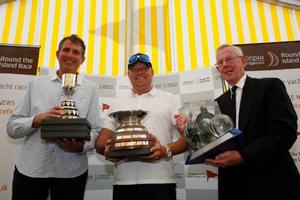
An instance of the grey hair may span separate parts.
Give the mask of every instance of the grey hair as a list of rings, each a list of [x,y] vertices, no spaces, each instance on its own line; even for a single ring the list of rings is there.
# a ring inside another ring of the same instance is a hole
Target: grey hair
[[[235,52],[237,56],[243,56],[243,52],[241,48],[237,46],[228,44],[223,44],[219,46],[216,51],[217,52],[225,48],[230,47],[228,48],[233,48],[233,49]]]

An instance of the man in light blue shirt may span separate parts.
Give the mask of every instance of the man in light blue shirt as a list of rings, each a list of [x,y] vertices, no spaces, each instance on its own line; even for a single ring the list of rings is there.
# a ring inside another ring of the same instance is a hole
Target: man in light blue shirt
[[[50,192],[51,200],[66,199],[83,199],[87,177],[88,164],[87,151],[91,150],[94,146],[95,140],[100,129],[99,105],[96,85],[78,76],[76,91],[72,97],[79,112],[79,117],[87,119],[91,125],[91,141],[68,139],[61,139],[54,142],[45,141],[41,139],[40,125],[43,120],[53,118],[61,118],[63,111],[60,106],[61,98],[61,81],[63,73],[71,73],[76,74],[80,65],[84,62],[85,44],[77,35],[72,35],[61,40],[56,55],[59,62],[59,68],[54,77],[39,77],[30,82],[23,98],[10,118],[7,125],[7,132],[10,137],[15,138],[20,138],[25,137],[24,143],[17,160],[13,180],[13,200],[26,199],[46,200]]]

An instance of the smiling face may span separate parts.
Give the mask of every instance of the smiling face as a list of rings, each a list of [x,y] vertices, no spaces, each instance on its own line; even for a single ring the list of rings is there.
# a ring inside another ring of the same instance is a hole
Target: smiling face
[[[149,92],[152,88],[153,69],[152,68],[147,66],[145,63],[141,62],[138,62],[134,64],[134,66],[130,69],[128,71],[128,76],[132,85],[133,89],[134,92],[138,94],[143,94]]]
[[[217,68],[221,75],[224,80],[230,85],[235,85],[245,73],[246,60],[245,56],[244,56],[233,47],[229,46],[230,47],[226,47],[218,49],[216,53],[216,62]]]
[[[85,58],[83,54],[83,50],[81,44],[79,43],[75,43],[68,39],[66,40],[65,40],[61,47],[56,53],[57,58],[59,62],[59,76],[60,76],[65,73],[77,73],[77,71],[81,64],[84,62]]]

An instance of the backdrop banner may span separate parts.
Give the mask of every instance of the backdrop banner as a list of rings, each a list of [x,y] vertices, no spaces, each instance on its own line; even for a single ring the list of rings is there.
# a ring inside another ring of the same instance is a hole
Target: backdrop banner
[[[14,167],[18,149],[22,143],[22,139],[17,140],[9,138],[6,133],[6,124],[9,117],[12,113],[15,107],[19,102],[25,91],[30,80],[36,75],[39,51],[39,46],[33,46],[13,45],[5,44],[0,44],[0,115],[0,158],[1,162],[0,175],[0,200],[11,199],[11,186]]]
[[[257,44],[241,45],[245,53],[248,57],[249,64],[247,67],[254,69],[247,72],[249,75],[259,77],[277,77],[283,80],[286,86],[297,113],[300,117],[300,67],[299,61],[300,44],[297,42]],[[13,140],[9,138],[6,133],[6,123],[9,116],[19,101],[30,80],[34,76],[29,76],[13,74],[3,74],[13,72],[3,72],[0,76],[0,90],[1,94],[0,99],[0,157],[1,161],[0,176],[0,199],[7,200],[11,199],[11,188],[12,174],[18,149],[23,140]],[[177,101],[182,103],[195,100],[212,100],[222,94],[223,88],[221,78],[215,68],[211,67],[186,72],[155,76],[153,82],[153,87],[171,92],[177,96]],[[202,164],[194,165],[185,165],[184,162],[186,154],[181,154],[174,157],[175,167],[175,175],[177,183],[177,200],[204,200],[204,199],[217,200],[217,194],[218,172],[217,168]],[[92,151],[88,153],[89,161],[89,173],[85,196],[85,200],[95,200],[100,198],[108,200],[112,200],[112,178],[114,171],[114,167],[112,163],[105,160],[102,156]],[[131,87],[128,77],[122,76],[116,77],[89,75],[85,75],[85,78],[92,81],[98,86],[101,124],[102,123],[112,102],[115,97],[128,93]],[[300,170],[300,140],[299,138],[291,150],[292,155]],[[54,74],[54,71],[42,68],[40,75]],[[174,140],[178,135],[174,129]],[[279,46],[286,47],[279,51]],[[248,52],[248,48],[253,50]]]
[[[38,46],[13,45],[9,44],[0,44],[0,73],[26,74],[31,75],[36,75],[40,47]]]

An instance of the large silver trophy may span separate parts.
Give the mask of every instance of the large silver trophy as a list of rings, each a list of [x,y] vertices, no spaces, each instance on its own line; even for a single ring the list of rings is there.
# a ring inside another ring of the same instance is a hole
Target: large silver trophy
[[[226,150],[235,149],[239,147],[241,143],[241,132],[234,128],[233,122],[229,116],[221,113],[219,107],[217,103],[213,101],[197,101],[191,102],[184,103],[182,108],[180,109],[180,113],[186,116],[188,120],[184,130],[188,146],[189,154],[186,160],[186,164],[192,164],[203,163],[206,158],[212,158],[219,153]]]
[[[76,91],[77,81],[77,74],[65,73],[62,77],[61,106],[63,110],[63,116],[59,119],[51,119],[43,120],[41,126],[41,138],[47,140],[52,140],[68,138],[73,138],[81,140],[90,140],[90,134],[91,126],[89,122],[84,118],[79,118],[79,113],[76,107],[75,102],[72,97]]]
[[[150,149],[154,143],[149,134],[147,130],[141,123],[147,114],[147,112],[142,110],[128,110],[126,111],[120,111],[109,114],[109,118],[110,117],[114,118],[119,125],[114,134],[112,138],[108,144],[109,146],[109,152],[106,153],[106,156],[110,158],[115,158],[120,159],[129,157],[133,158],[137,158],[141,156],[145,156],[150,154]]]

